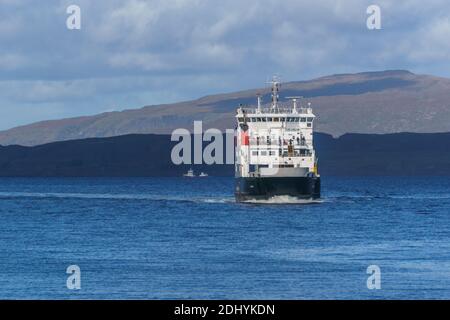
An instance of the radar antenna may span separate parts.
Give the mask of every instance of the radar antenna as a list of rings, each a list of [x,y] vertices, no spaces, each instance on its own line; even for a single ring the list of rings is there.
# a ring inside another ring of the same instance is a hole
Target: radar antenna
[[[298,113],[298,108],[297,101],[300,101],[298,100],[303,99],[303,96],[293,96],[289,97],[285,97],[288,99],[292,100],[293,104],[293,108],[292,113]]]

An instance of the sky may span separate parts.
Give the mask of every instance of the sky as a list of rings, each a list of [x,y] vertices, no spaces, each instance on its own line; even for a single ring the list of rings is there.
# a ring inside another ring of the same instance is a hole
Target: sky
[[[0,0],[0,130],[43,120],[94,114],[193,99],[206,95],[262,87],[272,75],[279,75],[283,81],[305,80],[330,74],[395,69],[405,69],[416,73],[450,77],[450,2],[446,0],[410,1],[384,0],[173,0]],[[381,30],[367,29],[367,7],[374,4],[381,8]],[[69,16],[66,11],[70,5],[77,5],[81,10],[81,29],[69,30],[65,24]]]

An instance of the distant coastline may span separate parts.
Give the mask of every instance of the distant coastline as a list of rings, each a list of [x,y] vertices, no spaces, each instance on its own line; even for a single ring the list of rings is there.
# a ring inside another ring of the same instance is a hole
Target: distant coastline
[[[199,172],[203,171],[212,176],[234,176],[234,165],[174,165],[170,159],[171,149],[177,143],[171,141],[169,135],[133,134],[108,138],[94,138],[57,142],[32,147],[16,146],[0,146],[0,177],[165,177],[180,177],[192,167]],[[329,134],[315,133],[315,144],[319,157],[319,170],[322,175],[360,176],[403,176],[450,175],[450,133],[401,133],[380,135],[362,134],[347,134],[335,139]]]

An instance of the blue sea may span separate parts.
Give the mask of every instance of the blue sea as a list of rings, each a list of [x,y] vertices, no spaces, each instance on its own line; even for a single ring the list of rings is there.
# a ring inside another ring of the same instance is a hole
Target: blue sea
[[[202,178],[1,178],[0,186],[0,299],[450,299],[450,179],[434,177],[322,177],[323,200],[314,202],[296,202],[289,199],[276,199],[267,203],[236,204],[233,197],[233,178]],[[66,268],[71,265],[79,265],[81,290],[68,290]],[[381,289],[367,289],[367,267],[377,265],[381,272]]]

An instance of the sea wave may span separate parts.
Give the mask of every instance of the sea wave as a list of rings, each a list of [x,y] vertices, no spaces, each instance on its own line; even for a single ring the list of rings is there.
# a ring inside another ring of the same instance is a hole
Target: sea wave
[[[161,201],[175,201],[184,202],[207,203],[223,203],[234,202],[234,197],[192,197],[192,198],[172,196],[160,195],[136,194],[116,194],[106,193],[102,194],[94,193],[63,193],[49,192],[45,193],[27,192],[0,192],[0,198],[4,199],[19,198],[57,199],[100,199],[123,200],[138,200]]]
[[[296,197],[288,196],[273,196],[272,198],[266,199],[256,200],[258,199],[247,200],[243,202],[245,203],[260,204],[306,204],[304,205],[311,204],[318,204],[323,203],[323,200],[319,199],[300,199]]]
[[[136,194],[90,193],[82,193],[34,192],[0,192],[0,199],[28,198],[45,199],[94,199],[101,200],[105,199],[118,200],[137,200],[160,201],[188,202],[193,203],[217,204],[236,203],[234,196],[222,196],[200,197],[191,196],[191,197],[170,196],[166,195]],[[253,204],[319,204],[326,201],[323,199],[301,199],[290,196],[275,196],[265,200],[250,200],[244,201],[244,203]]]

